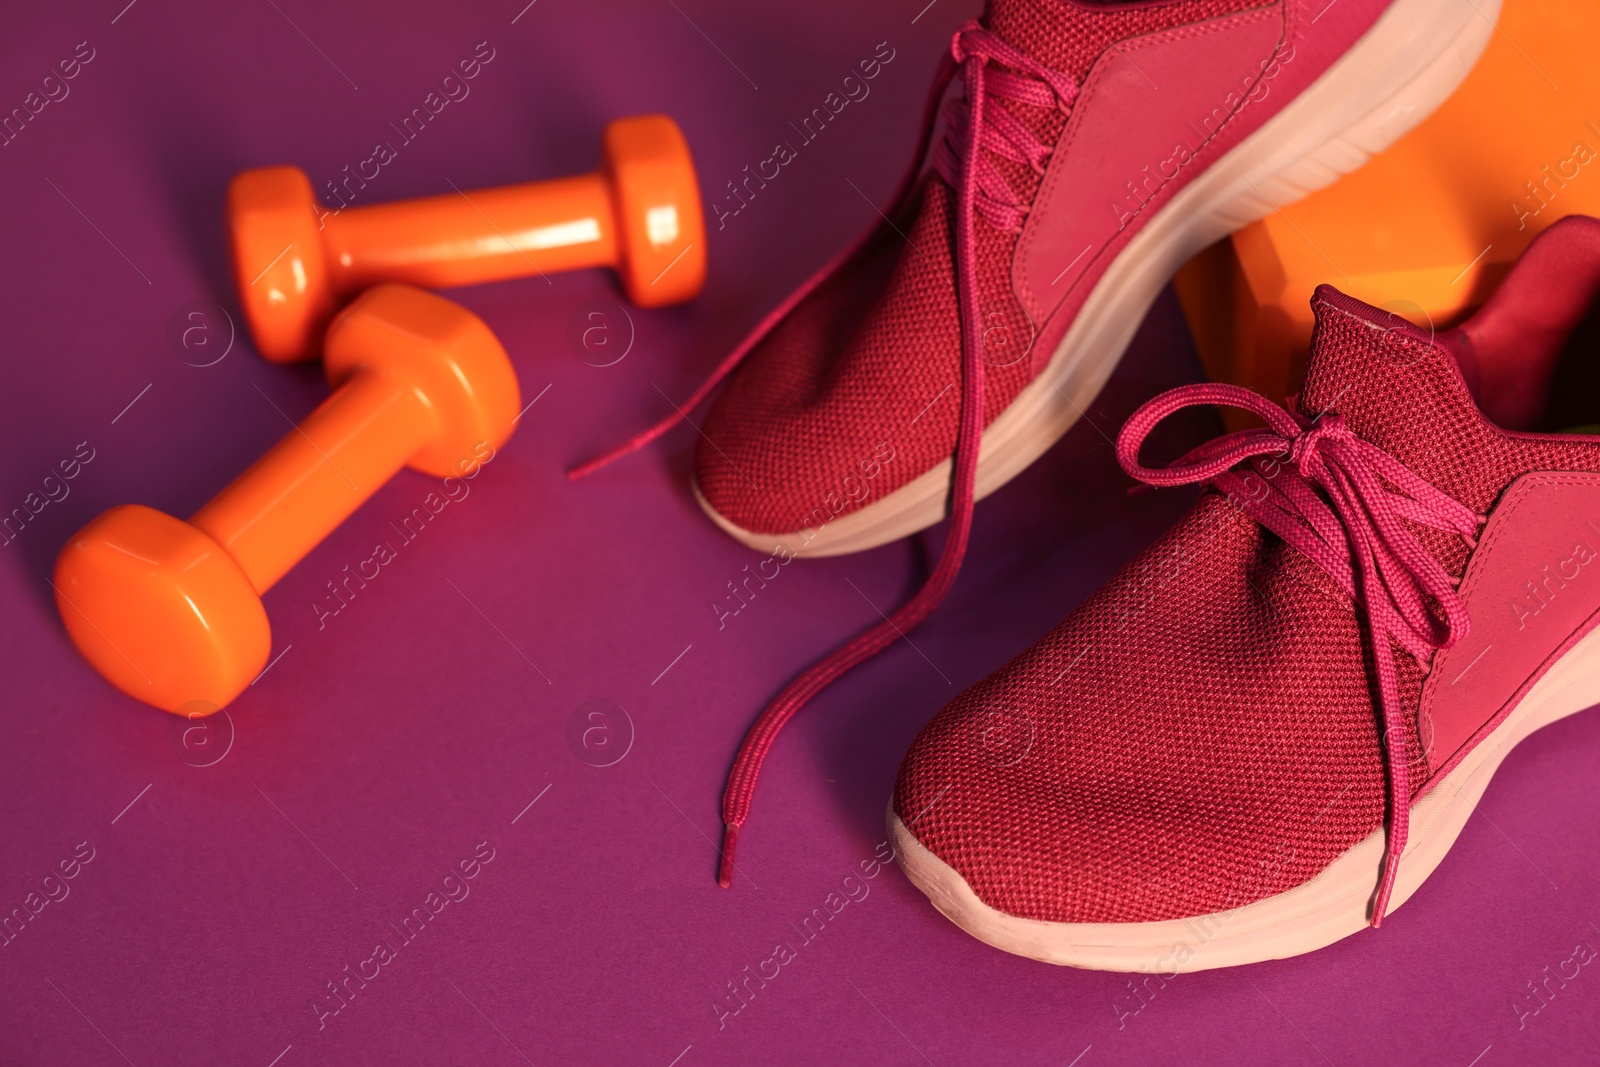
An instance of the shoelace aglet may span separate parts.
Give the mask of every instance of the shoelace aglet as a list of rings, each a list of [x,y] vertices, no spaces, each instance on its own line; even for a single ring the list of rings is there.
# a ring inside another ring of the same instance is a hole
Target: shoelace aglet
[[[620,459],[639,451],[675,427],[688,417],[683,414],[683,408],[675,408],[675,414],[663,419],[634,435],[626,441],[604,453],[568,470],[566,475],[569,481],[576,481]],[[686,401],[688,408],[693,409],[703,398],[706,388],[702,387],[701,391]],[[714,375],[710,381],[713,385],[719,379]]]
[[[1374,929],[1379,929],[1387,912],[1399,865],[1399,854],[1386,856],[1384,868],[1374,901],[1370,926]]]
[[[631,441],[569,469],[566,473],[567,480],[575,482],[623,457],[638,449]]]
[[[599,468],[605,464],[606,456],[598,459],[588,461],[575,467],[569,468],[565,473],[567,480],[576,482]]]
[[[731,823],[725,825],[723,841],[721,848],[717,882],[720,887],[726,889],[731,887],[734,868],[733,858],[736,845],[739,826]]]

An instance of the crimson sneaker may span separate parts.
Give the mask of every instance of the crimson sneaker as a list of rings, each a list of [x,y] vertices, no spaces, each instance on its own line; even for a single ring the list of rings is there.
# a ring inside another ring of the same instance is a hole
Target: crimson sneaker
[[[727,380],[704,424],[694,466],[694,491],[717,526],[759,551],[824,556],[874,547],[953,516],[937,565],[916,597],[790,684],[757,720],[733,768],[723,814],[731,835],[744,820],[757,770],[779,728],[821,687],[919,623],[940,601],[960,569],[975,500],[1001,486],[1051,446],[1093,401],[1156,295],[1179,265],[1218,238],[1355,168],[1430,113],[1463,79],[1492,34],[1499,0],[1148,0],[1120,3],[1073,0],[989,0],[984,19],[961,28],[932,86],[912,167],[877,225],[797,289],[668,417],[611,453],[571,472],[578,477],[660,436]],[[947,103],[937,148],[930,152],[947,88],[959,73],[965,94]]]
[[[1095,398],[1152,302],[1178,266],[1208,244],[1351,171],[1424,118],[1461,82],[1492,35],[1499,0],[1161,0],[1113,4],[1068,0],[990,0],[984,19],[959,30],[934,86],[913,170],[877,225],[793,293],[681,408],[691,410],[726,374],[732,376],[705,421],[694,464],[695,492],[714,522],[742,542],[769,553],[779,541],[800,554],[827,555],[871,548],[929,527],[947,514],[958,430],[969,408],[983,413],[975,498],[996,490],[1060,438]],[[930,170],[920,174],[946,87],[959,73],[966,98],[950,100]]]
[[[1600,293],[1600,221],[1571,217],[1536,239],[1483,311],[1440,337],[1322,286],[1313,300],[1317,323],[1303,389],[1289,412],[1235,385],[1192,385],[1158,396],[1129,419],[1116,446],[1125,470],[1150,485],[1206,484],[1193,512],[1037,644],[949,705],[921,732],[903,763],[889,812],[889,828],[907,874],[950,919],[975,936],[1009,952],[1076,967],[1177,972],[1289,957],[1345,938],[1404,902],[1443,859],[1501,761],[1530,732],[1600,701],[1600,435],[1536,432],[1558,354]],[[1143,467],[1138,449],[1155,423],[1192,404],[1230,404],[1257,415],[1267,427],[1223,436],[1164,467]]]

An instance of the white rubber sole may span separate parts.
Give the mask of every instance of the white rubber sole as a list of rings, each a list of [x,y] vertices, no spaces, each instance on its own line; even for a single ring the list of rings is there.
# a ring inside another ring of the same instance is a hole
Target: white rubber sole
[[[1351,848],[1316,877],[1287,892],[1227,911],[1175,920],[1119,924],[1069,924],[1017,918],[984,904],[960,875],[921,844],[890,808],[889,833],[904,871],[940,911],[968,933],[1004,951],[1054,964],[1100,970],[1173,974],[1285,958],[1313,951],[1368,928],[1368,911],[1382,865],[1386,836],[1381,828]],[[1408,841],[1391,898],[1390,914],[1404,904],[1444,859],[1505,756],[1536,729],[1600,703],[1600,631],[1594,630],[1569,650],[1529,692],[1503,723],[1412,808]]]
[[[1182,264],[1210,244],[1355,170],[1430,115],[1466,77],[1492,36],[1501,0],[1396,0],[1361,39],[1300,96],[1185,187],[1130,241],[1101,277],[1042,372],[983,433],[975,490],[980,500],[1018,474],[1065,434],[1099,393],[1161,289]],[[937,523],[947,514],[952,462],[947,460],[877,502],[808,530],[773,535],[744,530],[715,511],[695,487],[696,500],[719,527],[749,547],[771,553],[780,542],[800,556],[826,556],[862,551],[908,536]]]

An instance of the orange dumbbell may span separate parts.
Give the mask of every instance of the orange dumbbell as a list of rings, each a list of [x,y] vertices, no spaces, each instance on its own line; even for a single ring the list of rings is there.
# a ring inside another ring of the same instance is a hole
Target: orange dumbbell
[[[344,299],[379,282],[404,282],[429,287],[447,287],[598,266],[614,267],[630,300],[646,308],[690,300],[701,291],[707,266],[703,216],[692,159],[681,131],[669,117],[654,115],[615,120],[603,132],[603,168],[581,176],[332,211],[320,210],[305,172],[287,165],[241,172],[230,184],[227,206],[234,274],[256,346],[267,359],[285,363],[314,357],[327,319]]]
[[[506,353],[483,320],[442,297],[406,286],[385,284],[367,292],[337,316],[326,332],[325,371],[335,392],[272,449],[185,522],[140,504],[115,507],[98,516],[68,542],[57,559],[54,577],[58,610],[76,647],[104,677],[130,696],[168,711],[191,715],[213,711],[236,697],[265,667],[272,642],[261,595],[405,465],[438,478],[474,473],[484,444],[497,448],[510,436],[520,404],[517,382]]]

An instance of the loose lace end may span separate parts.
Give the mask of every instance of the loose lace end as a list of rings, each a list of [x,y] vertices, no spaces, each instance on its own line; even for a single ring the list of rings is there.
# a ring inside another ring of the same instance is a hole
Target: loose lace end
[[[619,459],[635,450],[631,443],[613,449],[608,452],[568,469],[566,476],[569,481],[577,481]]]
[[[681,420],[681,415],[675,414],[631,438],[622,444],[598,456],[568,470],[566,475],[569,481],[577,481],[596,471],[605,467],[616,461],[640,450],[671,429]]]
[[[1399,855],[1391,855],[1386,857],[1384,869],[1374,902],[1370,926],[1375,929],[1380,928],[1387,911],[1399,865]]]
[[[733,860],[739,828],[737,824],[726,824],[725,827],[717,878],[717,882],[720,887],[726,889],[731,887],[734,867]]]
[[[903,212],[931,142],[940,102],[960,60],[966,71],[967,118],[933,162],[958,193],[955,256],[958,306],[961,325],[961,404],[951,474],[950,527],[937,563],[917,593],[883,620],[831,651],[796,678],[769,704],[749,730],[730,770],[723,798],[725,831],[717,884],[731,886],[738,827],[748,815],[757,777],[781,729],[815,695],[851,669],[890,646],[927,617],[946,596],[960,568],[970,533],[984,406],[983,338],[978,293],[973,213],[982,212],[1001,230],[1022,217],[1004,177],[982,154],[988,149],[1012,159],[1042,159],[1045,151],[1002,106],[996,127],[985,127],[985,64],[994,61],[1035,76],[1050,87],[1034,86],[1021,74],[995,73],[994,95],[1028,103],[1053,90],[1061,98],[1077,90],[1068,77],[1050,71],[972,22],[956,34],[950,58],[943,62],[927,103],[919,149],[883,223],[899,232],[892,219]],[[713,375],[713,383],[728,371],[750,348],[864,243],[857,243],[791,295]],[[707,385],[683,406],[690,410],[706,395]]]

